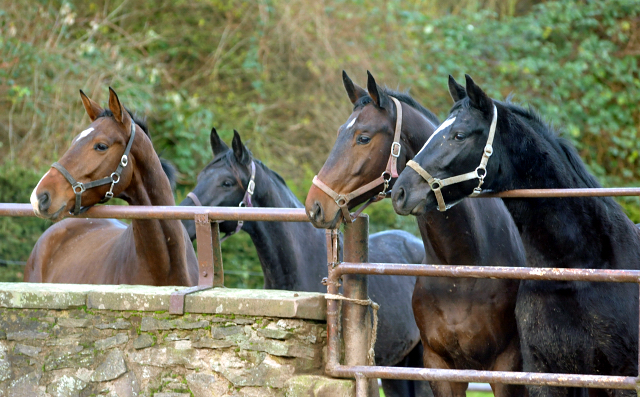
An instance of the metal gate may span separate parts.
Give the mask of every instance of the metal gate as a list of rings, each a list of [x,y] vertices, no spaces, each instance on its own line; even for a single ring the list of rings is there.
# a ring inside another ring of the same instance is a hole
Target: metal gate
[[[640,396],[640,377],[489,371],[386,367],[364,365],[367,361],[369,327],[360,325],[367,324],[367,308],[346,300],[342,302],[344,317],[350,325],[343,329],[345,344],[345,365],[340,364],[340,321],[338,300],[327,299],[327,328],[328,354],[326,372],[330,376],[356,379],[356,396],[363,397],[367,395],[367,379],[374,378],[461,382],[481,382],[534,385],[624,389],[637,390]],[[368,263],[368,219],[365,215],[344,226],[344,262],[338,262],[337,230],[327,230],[328,277],[326,281],[328,294],[337,295],[341,280],[345,298],[367,300],[367,275],[390,275],[450,277],[498,278],[538,280],[610,282],[636,283],[640,286],[640,270],[493,267],[467,266]],[[223,285],[224,278],[218,226],[219,221],[267,221],[308,222],[304,209],[246,208],[231,207],[111,206],[99,206],[91,209],[81,216],[88,218],[160,219],[195,219],[198,251],[199,285],[178,291],[171,298],[171,313],[183,313],[184,295],[197,291]],[[598,189],[531,189],[506,192],[499,194],[485,194],[480,197],[561,197],[640,196],[640,188],[602,188]],[[35,216],[30,204],[0,204],[0,216]]]

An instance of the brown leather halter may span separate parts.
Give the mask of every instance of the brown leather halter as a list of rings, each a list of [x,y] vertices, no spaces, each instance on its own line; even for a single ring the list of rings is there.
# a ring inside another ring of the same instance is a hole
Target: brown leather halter
[[[316,176],[314,176],[312,183],[333,199],[340,208],[345,222],[351,223],[363,210],[371,204],[386,198],[389,193],[388,189],[390,180],[398,177],[397,166],[397,160],[401,151],[400,139],[402,123],[402,109],[401,102],[394,97],[390,97],[394,102],[396,106],[396,122],[393,142],[391,146],[390,154],[385,171],[376,179],[347,194],[338,194]],[[349,213],[348,203],[354,199],[380,185],[383,185],[383,190],[377,195],[368,200],[353,216]]]
[[[242,200],[239,204],[239,207],[253,207],[251,199],[255,189],[255,179],[256,169],[254,161],[252,159],[250,167],[251,169],[251,174],[249,182],[245,191],[245,194]],[[220,241],[221,243],[227,239],[241,230],[245,221],[239,220],[237,223],[236,229],[232,232],[225,235]],[[203,206],[196,194],[192,191],[186,194],[194,203],[197,206]],[[234,176],[235,176],[239,186],[244,186],[243,185],[239,176],[235,169],[233,169]]]
[[[100,203],[104,203],[113,198],[113,188],[120,180],[122,171],[128,164],[128,156],[132,146],[135,136],[136,124],[132,119],[131,124],[131,132],[129,140],[119,163],[115,171],[110,176],[94,181],[84,183],[76,181],[66,169],[60,163],[56,162],[52,163],[52,167],[57,169],[67,180],[70,184],[75,194],[75,206],[71,214],[77,215],[87,210],[89,208],[82,208],[81,203],[81,199],[82,193],[88,189],[111,183],[111,187],[100,202]]]

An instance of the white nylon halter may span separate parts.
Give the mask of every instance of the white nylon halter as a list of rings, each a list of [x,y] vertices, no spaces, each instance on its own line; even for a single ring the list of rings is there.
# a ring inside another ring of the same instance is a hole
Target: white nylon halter
[[[497,121],[497,109],[495,105],[493,107],[493,116],[487,141],[485,146],[480,164],[475,170],[467,173],[443,179],[435,178],[431,175],[415,161],[411,160],[407,161],[407,166],[411,168],[426,180],[436,197],[438,204],[438,210],[443,212],[457,204],[457,202],[447,205],[444,200],[441,190],[441,188],[447,186],[473,179],[479,179],[479,184],[469,196],[474,197],[478,195],[482,192],[481,187],[487,174],[486,167],[487,163],[493,152],[492,142],[493,143]]]

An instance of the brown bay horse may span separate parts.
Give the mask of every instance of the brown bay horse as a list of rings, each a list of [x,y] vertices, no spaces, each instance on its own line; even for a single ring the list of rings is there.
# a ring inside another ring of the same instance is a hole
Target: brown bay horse
[[[114,91],[110,88],[109,109],[104,109],[80,91],[82,102],[92,123],[74,139],[71,146],[42,178],[32,193],[31,202],[36,215],[55,222],[38,240],[29,258],[25,271],[24,281],[31,282],[106,284],[191,285],[197,283],[198,264],[192,245],[180,220],[135,219],[128,225],[116,220],[107,219],[65,218],[70,212],[77,215],[106,198],[118,197],[133,205],[152,205],[171,206],[175,205],[171,187],[148,136],[121,103]]]
[[[344,85],[354,108],[346,123],[340,128],[336,142],[317,178],[322,182],[312,185],[304,205],[315,227],[332,228],[345,216],[337,202],[350,209],[380,193],[387,179],[392,186],[393,178],[422,147],[440,124],[435,116],[408,95],[380,88],[369,73],[368,92],[357,85],[343,72]],[[520,281],[459,278],[419,277],[414,290],[412,304],[424,348],[424,366],[431,368],[521,371],[522,362],[514,310]],[[433,211],[422,215],[417,218],[429,263],[484,266],[525,266],[524,249],[515,225],[501,200],[497,199],[465,200],[445,214]],[[435,396],[465,396],[467,383],[430,382]],[[522,396],[527,394],[523,386],[491,384],[496,396]],[[376,180],[381,181],[375,186],[367,185]],[[331,198],[327,192],[333,191],[336,197]],[[397,170],[388,166],[397,162]],[[402,116],[396,117],[400,105]],[[398,144],[392,145],[396,134]]]

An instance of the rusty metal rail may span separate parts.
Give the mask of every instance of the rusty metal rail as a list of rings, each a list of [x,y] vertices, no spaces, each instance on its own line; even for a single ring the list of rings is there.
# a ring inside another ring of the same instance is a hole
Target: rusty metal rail
[[[337,231],[327,231],[327,252],[329,276],[327,280],[327,290],[329,294],[337,294],[342,276],[345,283],[345,297],[350,298],[360,298],[368,296],[365,274],[449,277],[501,278],[516,279],[640,283],[640,270],[627,270],[495,267],[491,268],[468,266],[366,263],[368,252],[363,236],[367,236],[368,222],[354,222],[352,227],[345,227],[345,262],[338,263]],[[561,374],[387,367],[362,365],[366,343],[358,343],[358,339],[365,339],[363,330],[347,325],[344,329],[351,335],[345,335],[345,340],[352,340],[356,346],[347,349],[347,365],[340,365],[340,310],[337,300],[327,300],[327,327],[328,355],[326,371],[329,376],[355,378],[357,383],[356,392],[358,396],[370,395],[367,379],[376,378],[463,382],[479,382],[595,388],[634,389],[640,394],[640,377]],[[91,218],[157,219],[195,219],[199,252],[199,285],[177,292],[171,300],[171,313],[182,313],[185,295],[200,290],[223,285],[223,274],[218,221],[267,221],[308,222],[304,209],[216,207],[136,206],[99,206],[91,209],[78,217]],[[601,188],[597,189],[529,189],[483,194],[478,197],[527,198],[568,197],[640,196],[640,188]],[[0,204],[0,216],[35,216],[30,204]],[[367,311],[350,308],[345,311],[344,321],[348,324],[366,324]]]

